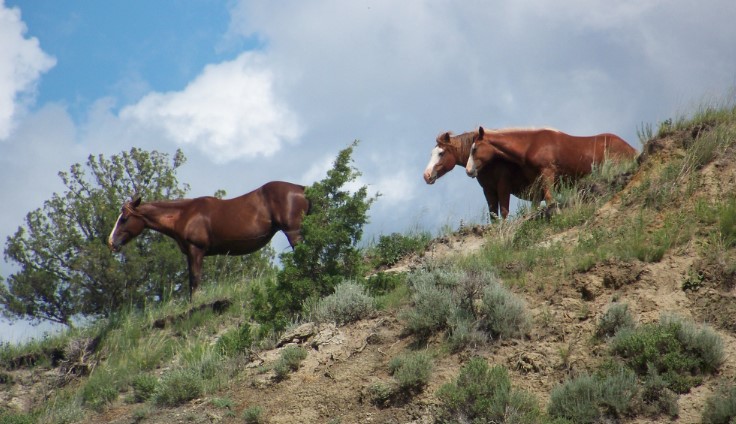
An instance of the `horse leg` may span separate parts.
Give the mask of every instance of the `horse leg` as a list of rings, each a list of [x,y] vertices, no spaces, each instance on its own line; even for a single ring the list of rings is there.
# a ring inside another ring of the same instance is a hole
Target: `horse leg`
[[[502,218],[506,219],[509,213],[510,203],[510,199],[511,193],[509,185],[506,181],[501,181],[498,185],[498,194],[500,210]]]
[[[283,232],[286,236],[289,243],[293,250],[296,244],[300,243],[303,239],[300,229],[290,230],[288,230],[284,229]]]
[[[201,278],[203,262],[204,252],[193,245],[189,247],[187,255],[189,276],[189,300],[192,301],[194,291],[198,288]]]
[[[483,189],[484,193],[488,206],[489,210],[490,218],[492,222],[498,218],[499,200],[498,194],[496,190],[492,187],[484,186]]]

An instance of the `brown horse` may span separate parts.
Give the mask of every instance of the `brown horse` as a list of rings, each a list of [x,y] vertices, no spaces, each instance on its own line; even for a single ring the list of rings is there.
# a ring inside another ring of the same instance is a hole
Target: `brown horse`
[[[500,158],[494,158],[492,164],[483,168],[478,172],[477,179],[484,193],[492,219],[498,215],[500,210],[500,216],[506,218],[509,212],[510,196],[512,194],[521,199],[538,203],[542,200],[541,193],[532,189],[534,180],[528,180],[521,171],[519,165]],[[436,140],[436,145],[432,151],[430,160],[423,174],[426,184],[432,184],[446,173],[452,170],[456,166],[465,166],[470,156],[471,147],[477,132],[473,131],[454,136],[449,131],[439,135]]]
[[[108,239],[108,245],[112,251],[116,251],[147,228],[160,232],[174,239],[187,258],[189,274],[190,301],[200,282],[204,255],[243,255],[259,250],[269,242],[277,231],[283,231],[292,247],[301,240],[301,225],[303,217],[309,211],[309,202],[304,193],[304,186],[276,181],[267,183],[254,191],[232,199],[224,200],[211,197],[142,203],[139,196],[123,204],[121,212]]]
[[[633,159],[638,152],[618,136],[609,133],[583,137],[572,136],[553,129],[521,129],[486,131],[481,126],[476,134],[469,159],[466,165],[466,173],[475,179],[486,166],[493,166],[494,161],[500,158],[518,165],[520,170],[519,176],[526,181],[542,180],[545,201],[549,205],[553,204],[552,190],[554,183],[562,177],[576,179],[590,173],[594,164],[599,164],[608,159],[614,160]]]

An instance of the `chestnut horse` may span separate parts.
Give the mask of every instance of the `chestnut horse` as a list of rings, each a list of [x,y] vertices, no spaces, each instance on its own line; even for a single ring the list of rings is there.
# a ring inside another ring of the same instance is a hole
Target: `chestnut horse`
[[[542,200],[541,193],[532,189],[534,180],[527,179],[517,164],[500,158],[494,158],[492,163],[478,172],[477,179],[484,193],[492,219],[499,216],[506,218],[509,212],[510,197],[511,193],[522,200],[530,200],[536,204]],[[452,170],[456,166],[465,166],[470,156],[471,147],[477,132],[473,131],[454,136],[449,131],[439,135],[436,140],[436,145],[432,151],[430,160],[423,174],[426,184],[432,184],[446,173]]]
[[[632,159],[637,155],[637,151],[617,135],[608,133],[582,137],[572,136],[553,129],[520,129],[487,131],[480,127],[474,138],[469,159],[466,165],[466,173],[475,179],[486,166],[493,166],[495,160],[500,158],[518,165],[520,169],[520,176],[526,181],[533,181],[541,177],[544,194],[544,199],[549,206],[553,203],[552,190],[555,182],[564,177],[574,179],[590,174],[593,165],[601,163],[608,159],[615,160]]]
[[[232,199],[224,200],[211,197],[142,203],[139,196],[123,204],[121,212],[108,239],[108,246],[115,252],[147,228],[164,234],[174,239],[187,258],[189,277],[189,290],[190,300],[200,281],[204,255],[243,255],[259,250],[269,242],[277,231],[284,232],[292,249],[301,239],[301,226],[303,217],[309,210],[309,202],[304,193],[304,186],[274,180],[251,192]]]

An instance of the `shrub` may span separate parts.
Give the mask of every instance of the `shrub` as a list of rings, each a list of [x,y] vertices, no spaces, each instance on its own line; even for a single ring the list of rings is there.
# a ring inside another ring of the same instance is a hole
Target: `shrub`
[[[265,422],[263,416],[262,418],[263,412],[263,408],[259,406],[253,406],[246,408],[243,412],[243,417],[245,424],[261,424]]]
[[[718,223],[722,241],[725,247],[729,248],[735,246],[736,246],[736,199],[732,198],[719,209],[719,218]]]
[[[632,329],[635,325],[634,320],[628,310],[628,304],[623,303],[612,303],[602,317],[598,321],[596,329],[596,337],[613,337],[620,329]]]
[[[154,395],[154,403],[160,406],[177,406],[196,398],[202,394],[203,388],[200,373],[192,370],[174,370],[163,376]]]
[[[273,368],[275,372],[275,377],[277,381],[285,380],[289,373],[298,370],[301,363],[307,356],[307,352],[304,348],[296,346],[288,346],[283,349],[279,358],[274,365]]]
[[[650,368],[663,377],[670,389],[678,393],[686,392],[693,386],[699,384],[700,380],[699,374],[716,371],[723,360],[723,344],[719,336],[710,328],[696,325],[689,321],[685,321],[680,318],[664,316],[658,323],[644,325],[635,329],[620,330],[611,341],[611,348],[613,353],[623,358],[630,367],[640,375],[646,374]]]
[[[365,283],[368,292],[373,296],[379,296],[387,294],[394,290],[406,281],[406,273],[390,272],[379,272],[366,278]]]
[[[404,257],[412,253],[420,253],[424,251],[431,240],[431,235],[425,231],[411,235],[405,235],[398,233],[393,233],[387,236],[381,235],[377,244],[369,253],[372,265],[377,268],[383,266],[391,266],[395,264]]]
[[[635,373],[624,367],[619,368],[608,376],[598,376],[582,375],[554,388],[551,394],[548,412],[550,416],[567,419],[575,423],[591,423],[601,421],[603,417],[619,418],[636,414],[639,390]]]
[[[733,422],[736,417],[736,386],[727,387],[722,386],[710,397],[706,401],[702,416],[702,422],[705,424],[728,424]]]
[[[251,326],[247,323],[243,323],[236,328],[228,331],[219,338],[216,344],[216,351],[222,355],[227,357],[237,355],[235,354],[247,352],[253,344],[253,337],[251,331]]]
[[[394,395],[394,388],[382,382],[377,382],[368,387],[367,391],[371,403],[377,406],[387,406],[391,400]]]
[[[152,397],[155,392],[159,382],[155,376],[148,374],[138,374],[133,380],[131,384],[134,392],[134,400],[137,402],[143,402]]]
[[[360,277],[363,272],[364,262],[357,245],[362,236],[363,226],[368,220],[367,212],[376,197],[369,197],[365,185],[351,192],[344,186],[360,177],[360,173],[351,166],[353,149],[357,144],[357,140],[349,147],[340,151],[326,178],[313,184],[305,189],[305,194],[310,202],[310,213],[304,217],[301,230],[305,242],[295,245],[293,250],[279,255],[283,266],[277,277],[276,283],[263,286],[265,291],[255,296],[253,302],[254,316],[261,323],[277,330],[283,329],[293,315],[302,312],[303,300],[328,295],[334,291],[336,285],[345,280]]]
[[[24,413],[13,413],[4,411],[0,411],[0,424],[34,424],[38,421],[33,415]]]
[[[431,374],[433,366],[431,356],[425,352],[414,352],[398,356],[392,359],[389,364],[389,371],[396,381],[400,390],[407,392],[414,391],[418,391],[428,384]]]
[[[103,410],[105,406],[113,402],[118,396],[119,392],[115,384],[115,378],[112,373],[106,370],[98,370],[88,379],[81,392],[82,403],[98,412]]]
[[[351,281],[346,281],[337,286],[334,293],[318,301],[312,311],[312,317],[318,322],[324,322],[333,321],[339,324],[344,324],[356,321],[365,318],[375,311],[375,302],[370,296],[366,294],[365,288],[359,284]]]
[[[531,320],[523,301],[519,299],[502,286],[495,282],[487,287],[483,290],[482,305],[482,311],[481,326],[493,337],[505,338],[522,337],[530,330],[531,324]]]
[[[436,332],[447,328],[449,318],[456,307],[449,285],[454,284],[456,275],[448,271],[440,270],[436,271],[423,271],[410,275],[409,282],[413,292],[412,297],[413,307],[403,314],[409,332],[425,338]]]
[[[440,388],[437,395],[441,403],[440,408],[440,422],[504,422],[507,417],[512,416],[516,419],[512,422],[527,423],[535,423],[539,421],[540,415],[536,402],[532,395],[522,392],[512,390],[507,371],[504,367],[498,366],[490,367],[483,358],[473,358],[461,370],[455,382],[446,384]]]

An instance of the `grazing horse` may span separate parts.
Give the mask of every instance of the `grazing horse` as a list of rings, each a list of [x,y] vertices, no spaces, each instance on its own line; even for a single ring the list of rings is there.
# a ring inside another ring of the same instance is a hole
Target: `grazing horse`
[[[549,206],[553,203],[552,190],[554,183],[563,177],[574,179],[590,174],[593,165],[602,163],[605,159],[618,160],[633,159],[638,152],[618,136],[609,133],[583,137],[572,136],[553,129],[528,129],[494,130],[487,131],[481,126],[475,136],[471,149],[471,153],[466,165],[466,173],[475,179],[486,166],[493,166],[494,161],[500,158],[518,165],[524,178],[533,181],[541,177],[544,194],[544,199]]]
[[[541,194],[532,190],[534,181],[526,178],[518,165],[500,158],[494,158],[492,163],[478,172],[477,179],[484,193],[492,219],[500,214],[501,217],[506,218],[509,212],[510,196],[512,194],[521,199],[537,203],[542,200]],[[446,173],[452,170],[456,166],[465,166],[470,156],[471,147],[477,132],[473,131],[454,136],[449,131],[439,135],[436,140],[436,145],[432,151],[430,160],[423,174],[426,184],[432,184]]]
[[[303,216],[308,213],[310,204],[304,193],[304,186],[274,180],[255,190],[236,198],[224,200],[211,197],[142,203],[139,196],[123,204],[121,212],[108,239],[108,246],[115,252],[147,228],[160,232],[174,239],[187,258],[189,277],[190,300],[200,281],[204,255],[242,255],[254,252],[265,246],[277,231],[284,232],[292,248],[301,240],[301,227]]]

